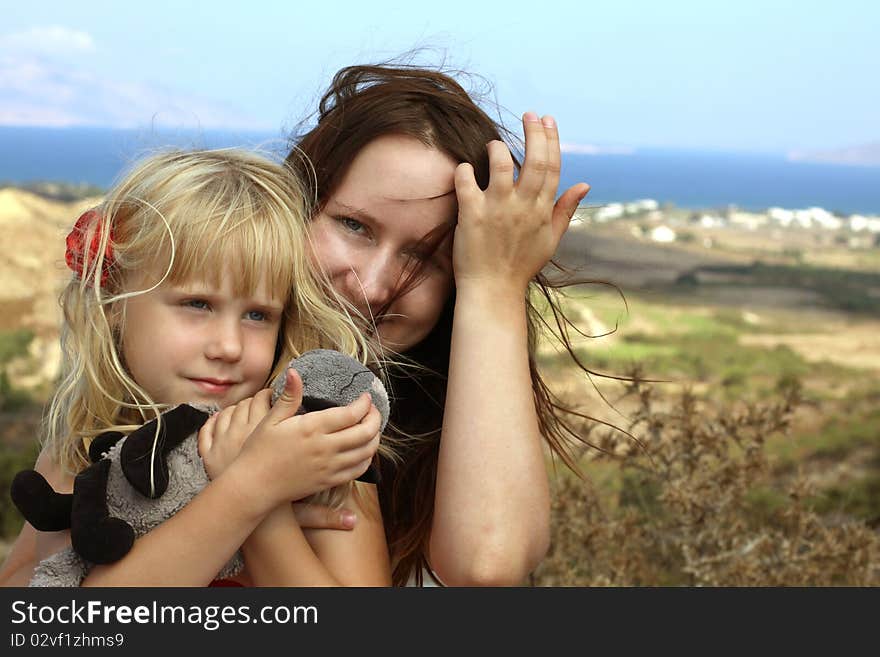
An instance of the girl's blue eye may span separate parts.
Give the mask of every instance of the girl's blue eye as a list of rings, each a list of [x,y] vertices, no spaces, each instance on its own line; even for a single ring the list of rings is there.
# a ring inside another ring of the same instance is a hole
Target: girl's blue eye
[[[207,301],[200,299],[190,299],[183,302],[183,306],[191,307],[197,309],[209,309],[209,304]]]
[[[269,320],[269,314],[263,311],[254,310],[246,312],[246,316],[248,320],[260,322],[264,322]]]

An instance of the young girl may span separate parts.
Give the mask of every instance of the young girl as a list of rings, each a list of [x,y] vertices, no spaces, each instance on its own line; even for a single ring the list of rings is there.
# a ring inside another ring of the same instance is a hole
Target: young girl
[[[175,403],[198,402],[224,407],[256,395],[231,413],[216,415],[200,436],[200,450],[211,482],[185,509],[138,541],[122,561],[93,569],[83,585],[207,585],[236,549],[243,547],[246,565],[237,583],[258,585],[383,584],[390,580],[387,551],[374,487],[358,484],[360,495],[349,494],[345,505],[361,511],[354,533],[334,532],[313,551],[296,522],[288,502],[350,481],[365,471],[378,445],[379,414],[366,395],[346,407],[293,416],[300,404],[301,381],[289,372],[285,393],[270,410],[268,392],[260,392],[290,358],[311,348],[331,347],[365,360],[370,351],[348,316],[329,303],[330,285],[312,271],[307,253],[306,208],[294,177],[281,165],[240,150],[206,152],[172,152],[151,157],[135,168],[107,197],[100,207],[81,216],[67,240],[66,261],[75,274],[62,293],[64,370],[48,414],[48,437],[36,467],[57,491],[70,492],[75,473],[86,466],[89,439],[106,430],[129,431]],[[38,561],[69,544],[69,532],[41,533],[26,524],[8,557],[0,577],[7,585],[25,585]],[[257,428],[242,449],[229,427]]]

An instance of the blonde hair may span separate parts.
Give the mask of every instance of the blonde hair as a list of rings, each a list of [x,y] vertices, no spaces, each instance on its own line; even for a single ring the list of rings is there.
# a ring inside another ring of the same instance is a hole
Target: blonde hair
[[[279,340],[279,358],[266,383],[282,371],[289,360],[312,348],[334,348],[365,363],[374,360],[374,350],[352,320],[350,306],[335,293],[326,276],[311,263],[307,225],[310,210],[295,176],[286,166],[251,152],[235,149],[209,151],[173,151],[156,154],[140,162],[107,195],[90,224],[83,226],[82,243],[90,245],[96,240],[95,254],[85,249],[82,275],[74,274],[60,296],[64,319],[61,335],[63,358],[61,379],[47,412],[46,442],[56,460],[66,471],[77,472],[89,464],[86,442],[109,429],[127,432],[164,411],[129,375],[120,356],[120,338],[124,329],[124,299],[146,293],[165,282],[177,284],[195,280],[219,284],[224,271],[231,271],[235,294],[251,294],[265,279],[273,295],[286,300]],[[146,290],[127,290],[132,275],[159,272]],[[326,500],[339,502],[345,494],[335,490]],[[104,253],[112,239],[112,257],[105,262]]]

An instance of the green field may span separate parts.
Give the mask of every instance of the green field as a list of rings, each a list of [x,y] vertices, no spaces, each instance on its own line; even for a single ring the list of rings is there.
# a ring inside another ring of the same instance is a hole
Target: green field
[[[589,438],[615,456],[585,449],[581,461],[586,483],[555,468],[554,548],[533,579],[535,584],[705,585],[795,585],[880,584],[880,422],[880,381],[874,367],[851,367],[839,361],[851,334],[839,328],[857,320],[859,332],[880,334],[880,321],[841,313],[830,322],[827,308],[748,309],[725,303],[711,305],[654,290],[626,294],[628,310],[616,293],[594,288],[572,290],[566,303],[570,315],[618,330],[607,337],[578,340],[575,352],[592,370],[664,381],[631,385],[595,377],[604,400],[567,363],[567,355],[546,349],[541,363],[568,403],[632,433],[645,447],[640,447],[622,433],[593,427]],[[825,354],[803,349],[799,341],[824,340]],[[753,343],[767,337],[792,343],[765,347]],[[802,566],[798,569],[779,567],[786,558]],[[880,356],[880,336],[873,353]],[[797,556],[787,553],[797,543]]]

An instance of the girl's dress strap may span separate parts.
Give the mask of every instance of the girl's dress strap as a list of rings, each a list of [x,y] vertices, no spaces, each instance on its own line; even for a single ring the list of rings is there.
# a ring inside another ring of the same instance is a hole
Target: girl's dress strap
[[[208,586],[211,587],[244,587],[244,585],[234,580],[222,578],[213,580]]]

